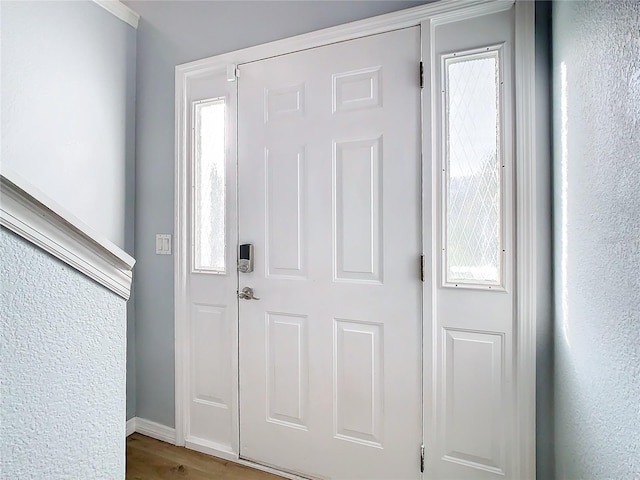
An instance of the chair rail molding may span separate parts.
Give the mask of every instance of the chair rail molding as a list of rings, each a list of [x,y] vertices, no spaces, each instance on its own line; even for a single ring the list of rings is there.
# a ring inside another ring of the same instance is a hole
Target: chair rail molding
[[[3,168],[0,174],[0,225],[15,233],[40,248],[127,300],[130,295],[132,280],[132,269],[136,260],[108,240],[93,230],[10,169]]]

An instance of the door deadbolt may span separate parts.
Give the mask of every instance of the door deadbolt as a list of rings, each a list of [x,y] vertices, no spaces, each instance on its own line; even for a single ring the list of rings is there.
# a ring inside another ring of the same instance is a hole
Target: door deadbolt
[[[238,261],[238,271],[242,273],[248,273],[253,272],[254,267],[253,252],[253,244],[239,244]]]

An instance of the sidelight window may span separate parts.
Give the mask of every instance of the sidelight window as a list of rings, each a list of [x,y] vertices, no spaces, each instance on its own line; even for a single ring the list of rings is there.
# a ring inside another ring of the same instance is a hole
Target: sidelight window
[[[450,55],[443,58],[444,92],[444,117],[445,125],[443,178],[444,188],[444,225],[445,235],[443,247],[445,284],[451,286],[466,284],[489,286],[502,284],[502,236],[503,232],[502,191],[503,163],[501,120],[501,83],[499,51],[488,49],[480,53]]]
[[[226,274],[226,219],[225,162],[226,154],[225,127],[226,107],[224,97],[192,102],[192,159],[192,270],[196,272]]]

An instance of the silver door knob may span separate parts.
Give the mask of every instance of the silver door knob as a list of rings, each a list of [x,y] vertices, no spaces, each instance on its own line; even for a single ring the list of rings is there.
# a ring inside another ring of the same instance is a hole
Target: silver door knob
[[[259,300],[260,298],[254,296],[254,292],[252,288],[250,287],[244,287],[241,292],[238,293],[238,298],[248,300]]]

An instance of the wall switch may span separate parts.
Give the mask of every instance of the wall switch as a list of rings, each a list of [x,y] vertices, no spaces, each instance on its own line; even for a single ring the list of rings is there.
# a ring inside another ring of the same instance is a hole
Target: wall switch
[[[172,251],[171,242],[171,234],[156,234],[156,254],[161,255],[171,255],[171,249]]]

